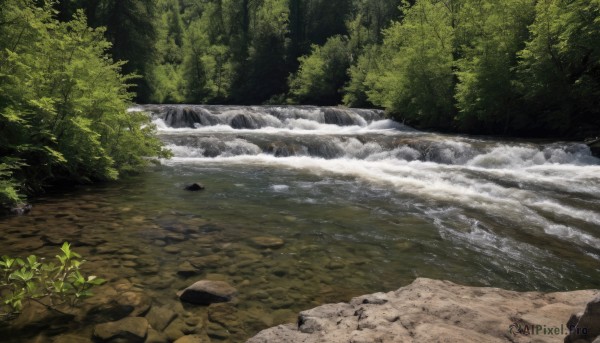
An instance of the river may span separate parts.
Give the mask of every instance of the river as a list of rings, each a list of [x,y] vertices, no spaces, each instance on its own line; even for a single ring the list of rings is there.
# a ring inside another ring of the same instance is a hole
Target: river
[[[199,279],[225,280],[238,289],[236,328],[229,328],[232,342],[247,338],[266,326],[295,320],[295,312],[328,302],[344,301],[359,294],[393,290],[409,283],[417,276],[449,280],[462,284],[542,291],[600,288],[600,163],[582,143],[503,140],[421,132],[384,118],[382,111],[335,108],[278,106],[258,107],[223,106],[145,105],[130,109],[150,112],[164,142],[174,152],[174,157],[136,177],[115,183],[36,198],[32,214],[0,220],[2,254],[22,255],[30,253],[52,256],[63,239],[74,243],[75,249],[88,259],[87,268],[115,283],[128,280],[165,306],[176,302],[173,293]],[[190,273],[186,260],[205,258],[197,273]],[[182,190],[192,182],[202,182],[207,188],[199,193]],[[261,246],[263,240],[278,242],[272,249]],[[90,326],[82,325],[73,330],[89,333]],[[205,309],[186,309],[204,314]]]

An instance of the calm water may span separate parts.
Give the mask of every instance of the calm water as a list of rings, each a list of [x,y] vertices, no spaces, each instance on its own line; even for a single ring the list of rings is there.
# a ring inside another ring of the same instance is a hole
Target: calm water
[[[200,279],[226,280],[238,289],[235,328],[229,327],[231,342],[241,341],[268,326],[295,320],[295,312],[324,303],[343,301],[359,294],[392,290],[409,283],[417,276],[450,280],[463,284],[500,287],[518,290],[569,290],[600,287],[600,162],[582,145],[571,143],[538,144],[477,139],[423,133],[384,119],[379,111],[300,107],[146,106],[175,157],[135,178],[118,183],[35,199],[32,214],[0,220],[2,254],[53,256],[62,239],[73,242],[75,249],[89,260],[85,267],[116,284],[125,280],[151,296],[156,303],[176,308],[175,292]],[[256,244],[257,237],[279,238],[285,242],[281,248],[267,249]],[[196,275],[184,277],[178,274],[191,259],[201,264]],[[207,189],[199,193],[182,191],[185,184],[201,181]],[[69,328],[89,338],[93,322]],[[194,315],[206,317],[206,308],[185,308]]]

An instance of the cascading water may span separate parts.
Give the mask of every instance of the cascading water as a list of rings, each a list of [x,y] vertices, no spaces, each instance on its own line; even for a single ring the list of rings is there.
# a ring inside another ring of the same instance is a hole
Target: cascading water
[[[296,321],[298,312],[325,303],[344,301],[361,294],[394,290],[413,281],[416,276],[450,280],[462,284],[542,291],[600,288],[600,163],[583,144],[497,140],[420,132],[385,118],[381,111],[335,108],[276,106],[261,107],[144,105],[130,110],[150,112],[161,138],[174,153],[174,157],[136,177],[84,190],[37,198],[30,215],[0,219],[0,247],[5,255],[25,257],[29,253],[52,259],[62,241],[69,241],[86,260],[83,271],[109,280],[98,291],[98,299],[88,301],[86,320],[78,326],[67,323],[61,327],[39,326],[53,335],[61,331],[89,338],[95,324],[113,319],[104,304],[126,289],[150,297],[153,309],[170,308],[178,315],[172,325],[192,333],[213,330],[208,334],[239,343],[266,327]],[[238,289],[237,301],[223,313],[228,320],[215,319],[205,306],[183,308],[174,294],[199,279],[225,280]],[[40,332],[26,329],[5,334],[9,342],[25,342]],[[204,192],[188,192],[183,188],[194,181],[206,185]],[[203,318],[198,326],[188,318]],[[171,336],[175,331],[164,327],[164,332]]]
[[[277,175],[278,171],[291,169],[325,178],[342,179],[353,178],[369,189],[386,189],[375,197],[385,198],[389,205],[376,210],[391,213],[411,212],[432,223],[441,239],[486,257],[486,261],[473,261],[485,275],[500,270],[522,276],[516,284],[529,285],[552,284],[551,278],[561,279],[572,266],[561,257],[579,255],[589,263],[598,265],[600,255],[600,160],[592,156],[586,145],[573,143],[541,143],[498,141],[420,132],[385,118],[382,111],[334,108],[300,107],[174,106],[146,106],[138,108],[151,112],[163,138],[176,156],[167,165],[194,166],[242,169],[252,167],[269,168],[263,172]],[[294,187],[294,180],[292,184],[272,186],[288,192]],[[552,268],[545,263],[548,259],[556,261]],[[562,245],[567,245],[569,252],[562,251]],[[400,227],[398,236],[404,235]]]

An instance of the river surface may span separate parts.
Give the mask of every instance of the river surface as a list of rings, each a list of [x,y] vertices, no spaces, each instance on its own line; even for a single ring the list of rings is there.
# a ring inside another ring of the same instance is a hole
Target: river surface
[[[37,198],[31,215],[0,220],[2,254],[54,256],[59,243],[68,239],[87,260],[86,268],[114,283],[127,280],[165,306],[177,302],[174,293],[199,279],[225,280],[238,289],[235,328],[224,325],[231,336],[212,339],[239,342],[268,326],[295,320],[295,312],[324,303],[346,301],[359,294],[394,290],[419,277],[446,279],[462,284],[545,291],[600,288],[600,160],[591,156],[587,146],[575,143],[537,143],[423,133],[384,118],[382,111],[334,108],[298,107],[176,106],[148,105],[131,109],[148,111],[174,157],[134,178],[117,183]],[[182,189],[192,182],[202,182],[207,190],[189,193]],[[74,331],[89,334],[91,325],[75,327]],[[195,273],[189,270],[190,259],[200,264]],[[200,315],[205,309],[185,309]],[[265,241],[276,245],[265,248]]]

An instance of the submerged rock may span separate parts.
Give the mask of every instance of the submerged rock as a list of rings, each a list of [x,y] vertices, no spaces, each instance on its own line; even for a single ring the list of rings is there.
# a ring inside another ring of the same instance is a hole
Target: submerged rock
[[[435,342],[439,341],[454,342],[532,342],[558,342],[568,333],[567,320],[571,313],[580,310],[597,291],[579,291],[558,293],[520,292],[508,291],[496,288],[472,287],[461,286],[450,282],[419,278],[409,285],[390,293],[377,293],[354,298],[348,303],[328,304],[300,313],[296,324],[281,325],[262,331],[246,343],[284,342],[288,343],[397,342]],[[598,325],[599,308],[600,298],[596,298],[586,309],[590,319]],[[586,337],[586,342],[592,342],[592,337]],[[583,323],[584,314],[578,322]],[[582,337],[574,337],[573,342]]]
[[[97,340],[103,342],[119,340],[132,343],[139,342],[144,342],[148,329],[148,322],[145,318],[139,317],[129,317],[118,321],[99,324],[95,326],[93,336]]]
[[[175,343],[209,343],[211,342],[208,336],[204,335],[195,334],[193,335],[188,335],[181,337],[174,342]]]
[[[185,190],[190,191],[200,191],[205,189],[205,187],[203,184],[199,183],[194,183],[185,187]]]
[[[265,248],[275,249],[279,248],[283,246],[285,242],[282,239],[275,237],[259,236],[261,237],[253,237],[250,239],[253,244],[257,247],[267,249]]]
[[[159,307],[154,306],[146,316],[149,323],[153,328],[159,331],[164,331],[167,326],[178,316],[175,312],[165,306]]]
[[[197,282],[183,290],[177,293],[178,296],[181,301],[201,305],[208,305],[213,303],[226,302],[230,301],[237,293],[237,290],[224,281],[215,281],[203,280]]]
[[[9,212],[13,215],[23,215],[28,213],[32,210],[32,206],[29,204],[23,204],[16,206],[17,207],[10,208]]]

